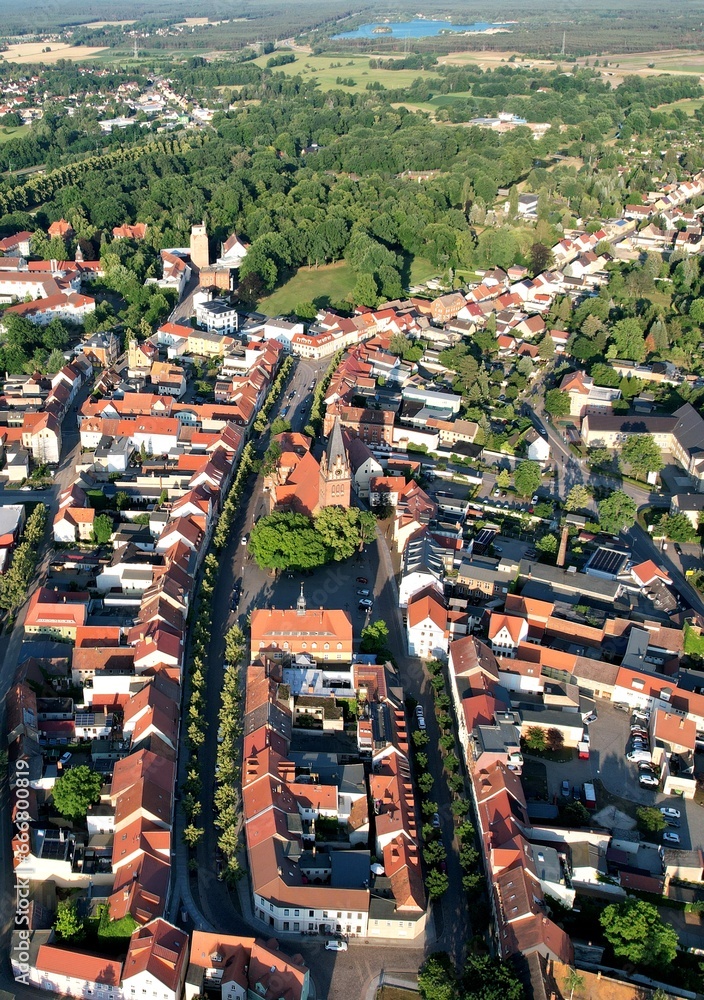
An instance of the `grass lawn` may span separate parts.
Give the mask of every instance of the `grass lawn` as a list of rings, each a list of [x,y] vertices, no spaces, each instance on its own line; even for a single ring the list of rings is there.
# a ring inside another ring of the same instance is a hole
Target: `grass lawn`
[[[700,657],[704,657],[704,637],[696,631],[687,623],[684,624],[684,652],[690,655],[695,655]]]
[[[430,72],[421,69],[391,70],[369,69],[369,55],[359,56],[350,56],[346,53],[341,55],[311,55],[307,53],[296,54],[295,62],[273,68],[275,72],[284,72],[287,76],[300,75],[305,80],[318,79],[321,90],[342,89],[348,92],[364,91],[367,83],[379,82],[387,89],[408,88],[419,77],[441,81]],[[268,59],[286,49],[270,54],[258,57],[254,62],[261,67],[265,67]],[[355,87],[337,84],[337,77],[355,80]],[[383,59],[392,58],[388,54]]]
[[[679,109],[683,111],[688,115],[693,115],[694,112],[704,105],[704,98],[696,99],[685,99],[661,105],[657,107],[656,111],[662,111]]]
[[[18,138],[27,133],[31,127],[30,125],[23,125],[14,127],[12,126],[0,127],[0,143],[4,143],[13,139]]]
[[[385,985],[378,989],[376,996],[376,1000],[411,1000],[418,997],[418,993],[416,991],[403,988],[396,986],[391,986]]]
[[[298,304],[312,301],[320,307],[328,307],[332,301],[337,302],[346,298],[351,292],[355,284],[356,278],[352,269],[345,261],[313,268],[302,267],[270,295],[259,302],[257,309],[268,315],[290,314]]]
[[[416,257],[412,259],[410,266],[409,279],[409,285],[420,284],[438,275],[438,268],[428,260],[422,257]]]

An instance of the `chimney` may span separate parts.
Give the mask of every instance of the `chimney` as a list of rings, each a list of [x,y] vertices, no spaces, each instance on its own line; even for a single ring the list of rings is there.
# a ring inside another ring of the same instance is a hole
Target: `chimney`
[[[556,564],[559,567],[564,567],[566,558],[568,538],[568,525],[563,525],[562,534]]]

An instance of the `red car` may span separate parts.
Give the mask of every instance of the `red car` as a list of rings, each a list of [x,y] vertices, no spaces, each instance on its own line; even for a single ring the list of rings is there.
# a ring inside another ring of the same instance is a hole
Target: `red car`
[[[360,576],[356,578],[356,582],[360,584],[366,584],[368,583],[368,579],[366,577]]]

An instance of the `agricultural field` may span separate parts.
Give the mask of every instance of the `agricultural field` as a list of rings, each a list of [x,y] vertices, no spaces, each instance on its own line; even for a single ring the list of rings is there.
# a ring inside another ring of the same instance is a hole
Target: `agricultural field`
[[[656,109],[659,111],[669,111],[679,109],[689,115],[693,115],[693,113],[704,105],[704,98],[696,98],[692,99],[685,99],[661,105]]]
[[[96,55],[104,51],[106,47],[76,46],[61,42],[33,42],[10,44],[0,55],[5,61],[18,64],[43,63],[47,65],[54,64],[61,59],[82,60]],[[41,51],[47,48],[51,50],[47,52]]]
[[[379,83],[388,89],[408,87],[418,78],[437,79],[432,72],[419,69],[389,70],[369,68],[370,54],[362,56],[342,54],[312,55],[305,53],[293,53],[297,56],[294,62],[275,68],[276,72],[282,71],[288,76],[299,75],[305,80],[318,79],[321,90],[340,89],[350,92],[363,91],[368,83]],[[272,56],[271,54],[256,58],[255,63],[263,67]],[[354,80],[355,86],[337,84],[337,77]],[[280,49],[274,55],[284,53],[288,50]],[[389,54],[383,58],[392,58]]]

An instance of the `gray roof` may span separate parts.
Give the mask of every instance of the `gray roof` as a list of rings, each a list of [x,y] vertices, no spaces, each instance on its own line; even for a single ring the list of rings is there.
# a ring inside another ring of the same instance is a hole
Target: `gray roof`
[[[622,586],[617,581],[591,577],[583,573],[570,572],[562,568],[524,559],[520,562],[519,575],[522,579],[546,585],[553,590],[564,593],[593,597],[601,601],[614,602]]]
[[[351,889],[368,887],[370,882],[370,872],[371,856],[369,851],[333,851],[331,855],[332,871],[330,887]]]
[[[13,534],[18,527],[24,514],[24,506],[21,504],[12,504],[0,507],[0,535]]]
[[[704,450],[704,421],[697,411],[688,402],[674,412],[674,416],[677,420],[674,430],[674,434],[681,446],[692,454]]]

